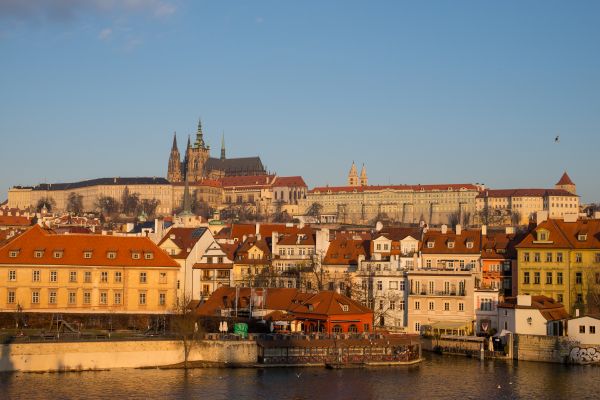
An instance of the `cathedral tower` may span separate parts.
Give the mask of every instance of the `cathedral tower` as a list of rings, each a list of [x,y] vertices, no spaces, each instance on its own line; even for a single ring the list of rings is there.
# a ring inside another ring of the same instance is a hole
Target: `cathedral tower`
[[[360,176],[360,185],[363,186],[368,186],[368,179],[367,175],[366,168],[363,163]]]
[[[183,178],[182,174],[180,154],[177,145],[176,133],[174,132],[173,143],[168,164],[168,171],[167,180],[171,182],[181,182]]]
[[[202,129],[201,120],[199,120],[196,136],[196,139],[193,146],[189,145],[186,151],[186,177],[191,182],[195,182],[200,180],[206,176],[205,167],[209,157],[210,149],[205,143],[204,141]]]
[[[359,182],[357,170],[355,163],[353,161],[348,177],[348,186],[352,186],[354,187],[359,186]]]
[[[567,191],[574,195],[576,195],[576,186],[569,176],[566,171],[565,171],[560,180],[556,183],[555,188],[558,189],[562,189]]]

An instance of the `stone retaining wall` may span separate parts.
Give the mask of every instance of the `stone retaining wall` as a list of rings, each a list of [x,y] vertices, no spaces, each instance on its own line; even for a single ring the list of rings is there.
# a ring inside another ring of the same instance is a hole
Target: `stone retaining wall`
[[[2,345],[0,357],[0,371],[25,371],[29,372],[83,370],[95,370],[104,369],[154,367],[171,365],[180,363],[184,361],[183,345],[181,341],[167,340],[154,340],[150,341],[110,341],[88,342],[40,343],[29,343]],[[195,344],[190,353],[188,360],[193,361],[230,364],[253,364],[257,362],[257,344],[253,341],[204,341]]]

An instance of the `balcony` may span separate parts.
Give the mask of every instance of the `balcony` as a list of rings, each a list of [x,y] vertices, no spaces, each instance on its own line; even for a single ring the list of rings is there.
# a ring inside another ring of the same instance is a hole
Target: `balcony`
[[[409,291],[409,295],[418,296],[438,296],[442,297],[455,296],[466,296],[466,291],[462,290],[456,291],[457,290],[445,291],[430,291],[422,290],[418,292],[413,290]]]

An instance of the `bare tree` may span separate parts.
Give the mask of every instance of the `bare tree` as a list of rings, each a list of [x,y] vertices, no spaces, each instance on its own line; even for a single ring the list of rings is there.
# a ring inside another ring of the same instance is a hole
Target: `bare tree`
[[[157,208],[160,203],[160,201],[154,198],[152,199],[145,199],[141,200],[140,205],[139,203],[140,210],[144,212],[148,217],[154,217],[156,213]]]
[[[138,209],[140,203],[139,194],[137,193],[131,193],[128,187],[126,186],[122,194],[121,199],[121,206],[123,214],[130,216],[136,213]]]
[[[66,210],[67,208],[67,211],[76,215],[80,215],[82,213],[83,209],[83,196],[74,192],[70,192],[68,196]]]
[[[108,217],[106,216],[111,216],[118,212],[120,206],[117,200],[112,197],[108,196],[101,196],[96,199],[95,206],[101,212],[103,216]]]
[[[45,207],[48,211],[49,212],[51,212],[54,208],[56,204],[55,200],[51,197],[45,197],[39,199],[36,205],[36,211],[39,212]]]
[[[323,208],[323,207],[320,203],[316,202],[313,202],[308,208],[305,213],[307,216],[311,216],[312,217],[317,218],[321,215]]]
[[[189,295],[185,295],[181,298],[179,298],[174,306],[172,318],[171,329],[174,334],[180,339],[183,345],[184,357],[184,368],[189,369],[189,356],[192,350],[203,338],[203,329],[198,323],[198,318],[195,310],[191,308],[191,298]]]
[[[456,211],[448,215],[448,222],[450,226],[455,226],[460,223],[460,212],[458,211]]]
[[[351,295],[352,299],[359,302],[373,310],[374,318],[374,324],[382,327],[389,325],[385,322],[391,318],[395,318],[394,314],[401,311],[399,308],[402,297],[398,291],[390,291],[378,290],[374,285],[373,276],[360,276],[357,278],[363,278],[361,282],[353,284]]]
[[[462,214],[462,218],[461,222],[464,227],[468,227],[471,223],[472,216],[471,212],[467,211],[464,211]]]

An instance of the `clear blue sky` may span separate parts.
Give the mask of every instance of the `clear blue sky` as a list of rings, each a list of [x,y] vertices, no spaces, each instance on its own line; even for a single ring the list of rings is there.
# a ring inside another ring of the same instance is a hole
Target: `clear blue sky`
[[[202,116],[207,140],[218,156],[221,132],[225,131],[229,157],[260,155],[268,168],[282,175],[302,175],[310,186],[344,184],[352,161],[366,164],[371,183],[447,183],[482,182],[492,188],[551,187],[567,169],[585,202],[600,201],[598,170],[600,143],[600,1],[429,1],[425,2],[379,1],[238,1],[128,0],[1,0],[0,7],[0,201],[11,185],[71,181],[109,176],[165,176],[173,131],[178,133],[181,146]]]

